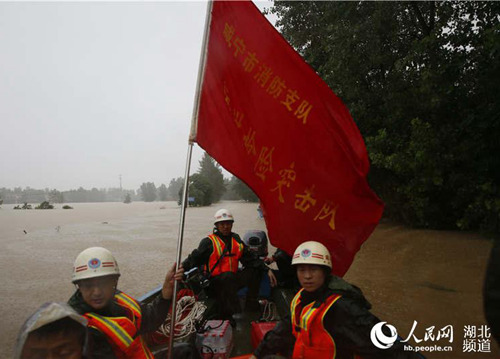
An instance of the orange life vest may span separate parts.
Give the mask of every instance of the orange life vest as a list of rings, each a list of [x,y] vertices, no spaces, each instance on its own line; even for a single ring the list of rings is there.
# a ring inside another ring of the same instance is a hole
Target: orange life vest
[[[208,265],[208,270],[213,270],[210,276],[216,276],[222,273],[227,272],[232,272],[236,273],[238,269],[238,262],[241,257],[243,253],[244,248],[242,243],[238,241],[233,237],[231,240],[231,251],[224,256],[219,262],[216,267],[215,265],[219,259],[225,251],[225,246],[224,241],[214,234],[207,236],[211,241],[213,246],[213,250],[209,258]]]
[[[335,342],[323,325],[323,318],[330,308],[341,296],[339,295],[332,295],[326,299],[323,303],[313,302],[305,306],[301,305],[301,294],[304,289],[301,289],[296,295],[291,303],[291,308],[292,332],[296,339],[293,354],[293,359],[320,359],[335,358],[336,354],[336,346]]]
[[[125,358],[150,359],[154,359],[153,355],[140,335],[137,334],[140,328],[142,315],[139,303],[136,300],[120,291],[114,298],[115,302],[127,311],[127,316],[119,317],[108,317],[99,315],[95,313],[87,313],[83,315],[88,319],[88,326],[96,329],[103,333],[110,344],[116,357],[120,359]]]

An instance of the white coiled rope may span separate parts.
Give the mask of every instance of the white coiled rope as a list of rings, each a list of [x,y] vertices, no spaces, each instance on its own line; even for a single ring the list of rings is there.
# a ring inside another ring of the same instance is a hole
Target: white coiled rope
[[[270,301],[266,301],[264,308],[263,313],[260,319],[260,320],[265,321],[273,321],[277,320],[278,317],[276,304],[274,302]]]
[[[178,299],[176,307],[176,317],[174,335],[174,339],[181,339],[196,331],[196,324],[201,321],[204,313],[207,307],[204,303],[197,301],[193,296],[185,296]],[[159,328],[157,331],[169,338],[170,332],[171,313],[169,313],[164,323]]]

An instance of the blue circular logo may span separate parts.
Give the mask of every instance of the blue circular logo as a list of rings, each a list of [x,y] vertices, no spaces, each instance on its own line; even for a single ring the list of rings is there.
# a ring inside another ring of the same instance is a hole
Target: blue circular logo
[[[310,257],[312,252],[309,249],[305,249],[301,251],[301,256],[305,258],[309,257],[309,255]]]
[[[88,265],[91,269],[95,269],[100,267],[101,263],[101,261],[97,258],[93,258],[89,260]]]

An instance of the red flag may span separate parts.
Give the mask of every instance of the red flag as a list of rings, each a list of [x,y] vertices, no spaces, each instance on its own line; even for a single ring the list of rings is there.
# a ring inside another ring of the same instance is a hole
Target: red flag
[[[300,243],[310,240],[320,241],[328,247],[333,257],[333,273],[342,276],[347,271],[357,251],[376,226],[382,214],[383,204],[369,187],[366,180],[369,164],[364,142],[347,109],[315,72],[280,35],[251,2],[214,1],[212,11],[197,123],[192,138],[225,168],[249,185],[260,198],[271,243],[291,254]]]

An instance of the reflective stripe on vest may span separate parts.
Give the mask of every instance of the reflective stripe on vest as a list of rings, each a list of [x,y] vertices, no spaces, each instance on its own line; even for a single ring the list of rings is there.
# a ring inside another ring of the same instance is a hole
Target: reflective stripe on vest
[[[133,339],[125,329],[117,323],[116,319],[108,317],[101,316],[94,313],[87,313],[86,315],[91,323],[96,322],[100,324],[92,326],[102,331],[109,337],[113,336],[113,337],[119,340],[119,345],[118,345],[121,349],[125,350],[133,343]],[[129,319],[124,317],[120,317],[120,319]],[[112,341],[117,342],[117,340]],[[100,329],[104,329],[104,331]]]
[[[115,295],[115,299],[118,304],[129,309],[133,312],[134,316],[134,319],[138,320],[135,324],[137,328],[140,328],[141,324],[141,320],[142,316],[140,306],[138,302],[133,298],[129,296],[122,292],[119,292],[119,293]]]
[[[216,276],[222,273],[227,272],[237,272],[238,268],[238,262],[241,257],[243,253],[243,244],[238,242],[235,238],[231,238],[231,256],[225,255],[219,262],[216,267],[215,265],[224,252],[225,248],[224,242],[217,235],[213,234],[208,236],[211,241],[213,246],[213,250],[209,258],[208,265],[208,270],[213,270],[211,274],[212,276]]]
[[[301,289],[293,299],[290,307],[292,319],[292,330],[293,334],[296,338],[296,342],[294,347],[293,358],[335,358],[336,354],[336,346],[335,342],[323,325],[323,321],[324,317],[333,304],[342,297],[339,295],[332,295],[323,302],[313,302],[303,307],[301,305],[301,294],[304,289]]]
[[[87,313],[83,315],[88,319],[88,326],[97,329],[105,335],[107,340],[111,345],[114,353],[117,358],[155,359],[147,346],[143,341],[142,336],[137,336],[140,326],[142,316],[139,303],[134,299],[124,293],[120,292],[115,295],[115,302],[128,312],[128,316],[114,317],[101,316],[95,313]]]

